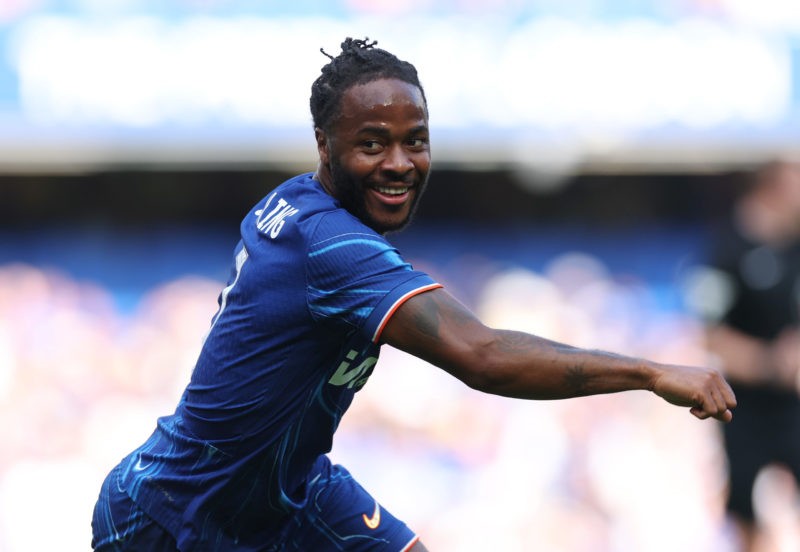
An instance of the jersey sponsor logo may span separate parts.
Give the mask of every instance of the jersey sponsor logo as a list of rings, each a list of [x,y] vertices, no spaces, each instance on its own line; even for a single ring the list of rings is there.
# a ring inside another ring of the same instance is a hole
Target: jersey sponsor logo
[[[375,501],[375,506],[374,511],[371,517],[367,517],[367,514],[362,514],[362,518],[365,524],[368,528],[373,530],[377,528],[380,524],[381,519],[380,516],[380,507],[377,501]]]
[[[282,198],[278,198],[275,206],[270,210],[270,206],[277,193],[275,191],[267,200],[263,208],[256,211],[255,213],[257,217],[256,225],[259,231],[273,239],[277,238],[285,223],[285,219],[296,214],[298,210],[290,205]]]
[[[329,383],[336,386],[346,386],[357,390],[364,386],[378,360],[378,357],[368,357],[356,366],[352,367],[353,361],[358,357],[358,352],[354,350],[350,350],[346,355],[346,359],[341,362],[337,370],[329,380]]]

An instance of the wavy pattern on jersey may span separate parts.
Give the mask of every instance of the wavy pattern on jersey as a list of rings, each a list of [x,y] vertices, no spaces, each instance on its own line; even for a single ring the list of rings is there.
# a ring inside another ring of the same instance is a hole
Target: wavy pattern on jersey
[[[254,530],[265,531],[285,513],[303,505],[305,497],[288,495],[284,488],[293,488],[297,482],[291,480],[290,470],[301,438],[302,420],[297,421],[287,428],[281,439],[263,450],[235,459],[206,441],[194,439],[180,432],[179,413],[169,417],[160,419],[158,428],[143,445],[120,464],[123,487],[134,501],[143,501],[146,510],[156,496],[166,497],[171,506],[151,513],[151,517],[174,530],[182,523],[181,519],[188,510],[192,510],[197,541],[202,550],[229,550],[240,536],[252,536]],[[196,502],[192,498],[182,494],[186,488],[195,489],[198,494],[214,500],[202,499]],[[265,505],[254,509],[253,504]]]
[[[380,254],[388,256],[395,265],[405,264],[397,251],[385,242],[375,240],[373,236],[365,234],[366,238],[350,239],[345,239],[339,242],[327,245],[316,251],[312,251],[308,256],[313,257],[326,254],[342,247],[346,247],[356,245],[367,246],[378,250]]]
[[[310,310],[316,317],[339,319],[358,327],[373,311],[376,299],[386,295],[391,288],[388,284],[396,278],[396,270],[411,271],[412,267],[402,259],[397,250],[378,234],[350,233],[341,234],[321,240],[311,245],[308,254],[309,285],[307,289]],[[354,282],[350,276],[335,268],[343,266],[357,266],[362,274],[370,275]]]

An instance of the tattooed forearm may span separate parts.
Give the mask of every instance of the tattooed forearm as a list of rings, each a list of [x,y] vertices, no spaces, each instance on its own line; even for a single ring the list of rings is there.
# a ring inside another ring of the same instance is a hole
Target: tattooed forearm
[[[483,324],[468,309],[445,292],[437,289],[411,297],[389,321],[381,337],[383,341],[444,369],[472,388],[499,395],[521,398],[547,400],[646,388],[651,382],[650,372],[640,360],[598,351],[580,348],[524,332],[491,328]]]
[[[577,396],[586,394],[588,378],[582,365],[574,365],[567,368],[567,369],[564,375],[564,381],[567,388],[572,393]]]
[[[538,398],[546,398],[587,395],[591,393],[591,375],[580,356],[586,352],[572,346],[552,341],[528,333],[507,330],[497,331],[495,343],[501,354],[507,354],[524,357],[539,368],[531,368],[532,372],[537,374],[540,379],[538,384],[540,394],[534,395]],[[563,355],[569,355],[569,360]],[[560,357],[562,361],[555,361]],[[557,369],[558,364],[563,366]],[[552,394],[547,389],[552,390]]]
[[[499,330],[497,333],[498,338],[495,342],[502,352],[507,353],[540,354],[544,352],[544,348],[549,348],[556,350],[560,353],[575,353],[580,352],[572,346],[559,343],[542,338],[534,335],[516,331],[506,330]]]
[[[510,353],[531,352],[536,346],[534,337],[525,333],[513,331],[499,331],[496,343],[499,349],[505,353]]]

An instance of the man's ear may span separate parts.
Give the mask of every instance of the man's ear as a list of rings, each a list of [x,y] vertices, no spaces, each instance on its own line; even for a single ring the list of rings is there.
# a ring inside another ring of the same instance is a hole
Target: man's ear
[[[321,164],[326,167],[329,166],[330,155],[328,138],[326,133],[317,126],[315,129],[315,139],[317,144],[317,148]]]

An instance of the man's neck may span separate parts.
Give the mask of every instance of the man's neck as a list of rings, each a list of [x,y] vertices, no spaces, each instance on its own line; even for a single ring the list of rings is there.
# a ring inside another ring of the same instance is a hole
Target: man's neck
[[[317,167],[317,169],[313,176],[313,178],[319,182],[327,193],[335,198],[335,194],[333,193],[332,178],[329,169],[320,162]]]

